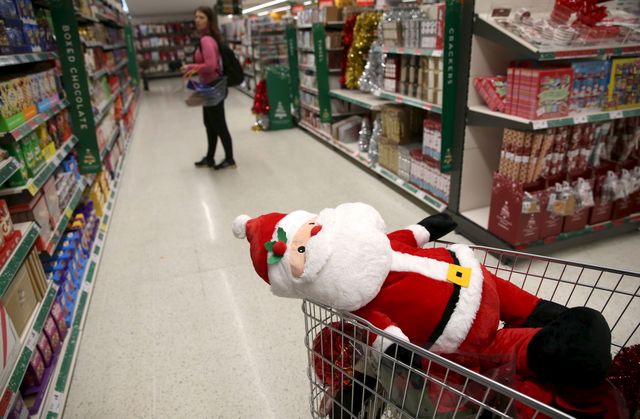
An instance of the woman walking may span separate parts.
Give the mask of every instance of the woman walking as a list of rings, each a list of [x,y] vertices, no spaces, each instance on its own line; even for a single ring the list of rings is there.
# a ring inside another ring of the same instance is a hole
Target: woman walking
[[[195,25],[200,37],[199,45],[196,49],[194,56],[194,63],[183,66],[181,70],[187,76],[198,72],[201,83],[210,85],[223,75],[223,67],[219,47],[221,39],[217,23],[217,16],[210,7],[201,6],[196,9],[195,16]],[[227,126],[223,100],[217,106],[203,106],[203,113],[204,124],[206,128],[208,143],[207,155],[194,164],[198,167],[209,166],[216,170],[236,166],[233,154],[232,139]],[[218,138],[221,139],[225,154],[224,160],[216,165],[214,159]]]

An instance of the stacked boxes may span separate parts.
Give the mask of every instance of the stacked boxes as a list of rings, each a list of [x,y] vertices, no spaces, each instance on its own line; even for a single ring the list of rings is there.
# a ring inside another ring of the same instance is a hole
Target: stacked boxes
[[[529,119],[542,119],[566,116],[569,112],[573,81],[573,68],[566,67],[532,68],[533,64],[529,62],[524,62],[508,68],[507,75],[507,92],[506,107],[507,113]]]
[[[443,61],[441,57],[422,57],[410,55],[398,55],[388,54],[385,63],[385,68],[383,84],[383,88],[387,91],[417,98],[417,99],[438,105],[442,105],[442,92],[444,80]]]

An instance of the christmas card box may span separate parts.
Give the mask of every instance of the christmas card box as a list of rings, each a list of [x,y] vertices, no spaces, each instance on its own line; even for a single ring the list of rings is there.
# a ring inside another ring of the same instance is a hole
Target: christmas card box
[[[8,380],[15,364],[15,362],[19,352],[20,342],[19,336],[16,330],[8,312],[5,308],[4,304],[0,300],[0,317],[2,320],[0,324],[2,329],[1,334],[2,345],[0,347],[0,364],[2,367],[0,370],[0,386],[4,387]]]
[[[358,141],[359,133],[358,135],[362,122],[362,117],[358,116],[352,116],[335,124],[332,127],[333,138],[337,139],[339,141],[345,143],[352,143]]]
[[[18,271],[11,284],[1,299],[8,313],[12,320],[17,333],[20,337],[25,330],[27,323],[36,307],[38,302],[31,280],[28,274],[27,268],[23,265]]]
[[[561,117],[568,115],[570,107],[570,103],[573,77],[573,69],[569,67],[564,68],[563,67],[546,69],[526,68],[521,69],[520,77],[518,81],[518,86],[516,114],[521,117],[529,119],[541,119]]]
[[[514,181],[496,172],[493,179],[492,193],[488,228],[494,234],[514,246],[522,246],[540,239],[540,223],[541,217],[539,192],[541,184],[525,185]]]
[[[632,58],[616,58],[612,60],[607,99],[607,108],[612,109],[624,109],[638,106],[640,102],[640,83],[638,83],[638,76],[640,73],[640,57]]]

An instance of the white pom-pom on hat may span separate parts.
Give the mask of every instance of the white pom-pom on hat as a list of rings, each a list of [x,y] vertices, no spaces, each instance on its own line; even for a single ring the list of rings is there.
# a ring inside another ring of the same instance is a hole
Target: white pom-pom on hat
[[[239,239],[244,239],[246,236],[246,228],[247,222],[252,218],[247,215],[238,215],[234,220],[232,226],[232,230],[235,237]]]

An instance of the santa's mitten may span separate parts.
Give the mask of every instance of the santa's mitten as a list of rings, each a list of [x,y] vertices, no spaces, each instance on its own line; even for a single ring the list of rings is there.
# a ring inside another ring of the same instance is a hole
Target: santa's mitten
[[[611,334],[608,324],[600,312],[586,307],[570,308],[548,324],[533,336],[527,348],[527,360],[529,368],[536,374],[539,379],[546,380],[556,385],[583,388],[592,388],[601,384],[604,380],[611,362]]]
[[[539,328],[545,326],[560,316],[560,315],[568,310],[566,306],[550,301],[544,300],[540,300],[535,307],[527,319],[520,327],[527,328]]]
[[[457,227],[457,223],[448,214],[440,213],[425,218],[419,222],[417,224],[425,228],[429,234],[429,241],[433,241],[437,240],[451,232]]]
[[[356,371],[354,374],[354,379],[349,386],[344,386],[336,393],[330,415],[331,419],[338,419],[359,417],[361,411],[376,390],[377,382],[375,378]]]
[[[395,375],[402,375],[408,378],[414,388],[422,388],[424,383],[424,379],[422,375],[416,372],[422,368],[422,358],[414,352],[394,343],[391,345],[384,351],[387,356],[383,356],[381,361],[383,366],[394,371]]]

